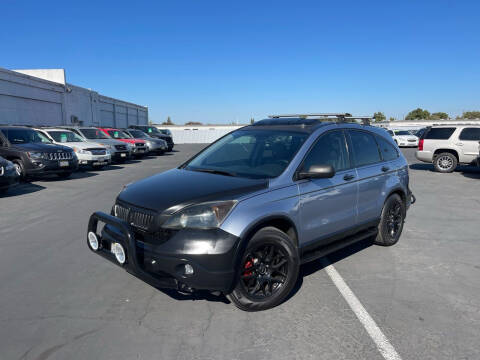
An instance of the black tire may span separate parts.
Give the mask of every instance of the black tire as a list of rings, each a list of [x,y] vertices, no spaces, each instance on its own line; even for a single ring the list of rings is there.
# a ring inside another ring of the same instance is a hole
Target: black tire
[[[8,191],[8,187],[6,188],[0,188],[0,195],[5,195]]]
[[[15,169],[16,172],[19,177],[18,180],[20,181],[24,181],[26,178],[26,174],[24,165],[22,161],[23,160],[17,159],[12,160],[12,161],[14,165]]]
[[[374,241],[375,244],[383,246],[391,246],[397,243],[402,232],[405,219],[406,211],[405,203],[398,194],[392,194],[385,202],[382,212],[377,235]]]
[[[249,242],[240,262],[234,289],[227,297],[238,308],[245,311],[260,311],[275,307],[284,301],[296,283],[299,271],[300,262],[297,248],[287,234],[274,227],[265,227],[256,232]]]
[[[449,173],[453,172],[456,168],[458,164],[458,162],[457,158],[454,154],[447,152],[446,152],[435,155],[433,162],[434,167],[437,172],[445,173]]]
[[[57,176],[62,179],[66,179],[70,177],[72,174],[72,172],[66,172],[62,173],[58,173]]]

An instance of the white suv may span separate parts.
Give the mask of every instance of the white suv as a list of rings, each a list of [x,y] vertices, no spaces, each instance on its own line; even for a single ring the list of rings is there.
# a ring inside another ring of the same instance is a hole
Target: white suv
[[[72,131],[60,128],[40,128],[35,130],[46,137],[53,143],[69,147],[73,149],[78,159],[78,165],[90,166],[99,169],[111,163],[111,154],[109,150],[104,147],[98,145],[97,143],[89,142]]]
[[[388,131],[388,132],[392,137],[395,143],[400,147],[416,147],[418,146],[419,138],[416,136],[410,133],[410,131],[406,130],[391,129],[386,131]]]
[[[480,125],[445,125],[443,126],[437,126],[427,129],[419,143],[416,158],[424,162],[432,162],[436,171],[444,173],[453,172],[459,163],[468,165],[475,164],[476,160],[479,156]]]

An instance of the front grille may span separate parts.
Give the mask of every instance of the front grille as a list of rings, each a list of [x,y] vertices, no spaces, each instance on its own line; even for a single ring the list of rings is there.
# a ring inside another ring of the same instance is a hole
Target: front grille
[[[69,160],[73,159],[73,153],[69,152],[59,152],[55,153],[45,153],[45,158],[48,160]]]
[[[86,149],[86,150],[91,152],[93,156],[94,155],[106,155],[106,150],[101,148],[88,148],[90,149]]]
[[[117,204],[116,203],[114,210],[114,215],[119,218],[125,221],[131,225],[142,230],[147,231],[151,229],[155,218],[154,214],[147,211],[134,208],[130,208]]]
[[[145,144],[143,143],[135,143],[135,146],[140,147],[145,147]]]
[[[115,149],[121,151],[125,151],[127,150],[127,146],[125,145],[115,145]]]
[[[417,141],[413,139],[409,139],[408,142],[415,142]]]

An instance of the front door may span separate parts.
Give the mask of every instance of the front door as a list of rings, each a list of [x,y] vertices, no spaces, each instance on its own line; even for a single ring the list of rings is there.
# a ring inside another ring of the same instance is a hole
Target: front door
[[[337,173],[331,178],[326,178],[303,180],[298,181],[300,200],[300,220],[302,237],[300,242],[302,247],[319,242],[318,246],[328,244],[330,237],[355,226],[355,218],[357,193],[356,172],[352,169],[347,149],[345,136],[343,130],[334,130],[321,135],[304,160],[302,168],[307,170],[312,165],[332,165]]]

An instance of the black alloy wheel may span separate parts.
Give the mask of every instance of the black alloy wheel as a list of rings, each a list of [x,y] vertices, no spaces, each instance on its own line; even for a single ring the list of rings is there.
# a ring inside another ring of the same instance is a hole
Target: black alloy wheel
[[[246,311],[256,311],[265,310],[277,306],[285,300],[293,288],[297,280],[298,276],[300,263],[298,250],[293,240],[285,233],[274,227],[265,227],[256,232],[250,240],[243,255],[238,263],[237,276],[233,291],[226,296],[240,309]]]
[[[265,299],[280,290],[287,280],[288,272],[288,264],[287,255],[281,248],[274,244],[262,244],[246,255],[243,265],[243,273],[241,276],[241,284],[248,297],[254,300]]]
[[[381,219],[378,228],[378,232],[374,241],[376,245],[389,246],[394,245],[399,239],[402,232],[405,219],[406,211],[405,201],[397,194],[392,194],[385,202],[382,212]]]

